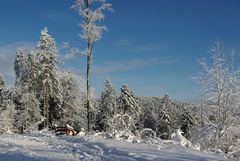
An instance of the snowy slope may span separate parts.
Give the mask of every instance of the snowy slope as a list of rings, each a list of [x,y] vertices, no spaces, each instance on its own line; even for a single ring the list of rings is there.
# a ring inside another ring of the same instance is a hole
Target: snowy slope
[[[91,137],[85,137],[77,136],[73,137],[65,136],[55,136],[51,134],[45,135],[41,134],[23,135],[0,135],[0,161],[75,161],[82,160],[86,161],[91,160],[124,161],[131,161],[138,160],[143,161],[152,160],[156,160],[163,161],[161,160],[178,161],[194,161],[192,160],[201,161],[225,161],[227,160],[218,156],[210,155],[205,154],[195,150],[192,150],[179,146],[167,144],[155,145],[151,145],[144,143],[130,143],[123,141]]]

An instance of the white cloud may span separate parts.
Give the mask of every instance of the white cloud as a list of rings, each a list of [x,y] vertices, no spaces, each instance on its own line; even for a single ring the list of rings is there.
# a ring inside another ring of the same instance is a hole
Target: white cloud
[[[157,58],[147,58],[143,59],[133,59],[122,61],[111,61],[106,63],[102,66],[94,66],[93,68],[93,72],[96,74],[106,73],[110,73],[120,71],[124,71],[139,68],[156,65],[163,64],[167,64],[174,63],[174,60],[163,59]]]
[[[13,67],[14,69],[14,63],[16,52],[16,51],[18,48],[22,48],[25,52],[29,52],[30,49],[33,49],[33,44],[26,42],[17,42],[15,43],[8,44],[2,45],[0,47],[0,73],[5,77],[5,81],[7,85],[9,85],[13,83],[15,78],[14,72]]]

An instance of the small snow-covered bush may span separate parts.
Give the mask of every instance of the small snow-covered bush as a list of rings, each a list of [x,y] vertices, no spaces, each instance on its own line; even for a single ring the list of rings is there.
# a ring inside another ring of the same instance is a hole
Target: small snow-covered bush
[[[113,133],[118,133],[120,131],[124,131],[128,130],[131,131],[135,131],[135,126],[134,121],[131,116],[130,116],[127,114],[116,114],[118,115],[114,115],[113,119],[111,121],[112,129]]]
[[[156,138],[156,131],[155,133],[152,129],[148,128],[144,128],[144,129],[140,131],[140,137],[141,139]]]
[[[115,139],[120,140],[125,140],[125,141],[133,143],[133,142],[137,142],[137,137],[129,130],[123,130],[125,131],[121,131],[115,134],[114,137]]]

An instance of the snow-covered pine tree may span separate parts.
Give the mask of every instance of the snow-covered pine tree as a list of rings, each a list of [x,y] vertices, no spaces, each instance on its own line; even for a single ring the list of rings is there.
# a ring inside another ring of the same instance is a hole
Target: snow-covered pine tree
[[[36,55],[34,51],[30,51],[28,55],[27,62],[26,67],[27,65],[27,70],[26,68],[27,74],[27,80],[29,91],[34,92],[36,94],[37,94],[37,90],[38,86],[37,87],[38,79],[37,81],[38,77],[38,63],[36,59]]]
[[[120,90],[120,95],[118,99],[119,112],[123,114],[127,113],[128,114],[132,117],[133,117],[133,119],[137,121],[139,117],[140,113],[140,111],[138,103],[135,96],[134,97],[134,93],[130,90],[128,89],[127,85],[124,85],[120,88],[121,92]]]
[[[21,133],[27,130],[27,131],[36,130],[38,129],[38,124],[40,124],[42,119],[42,117],[40,109],[40,105],[39,101],[36,96],[37,88],[38,71],[37,67],[37,62],[35,57],[35,53],[31,50],[27,57],[26,68],[26,76],[24,86],[21,87],[21,92],[22,90],[21,97],[19,103],[21,107],[21,108],[18,109],[18,113],[17,117],[18,121],[18,126]]]
[[[111,127],[110,119],[114,117],[113,116],[115,113],[117,105],[117,99],[116,92],[114,88],[109,79],[106,79],[104,83],[104,90],[101,95],[100,103],[100,107],[99,112],[97,116],[97,129],[101,131],[109,131],[109,127],[110,129]]]
[[[16,56],[14,64],[14,69],[16,77],[15,84],[15,85],[19,86],[23,84],[25,79],[26,73],[26,64],[23,50],[21,49],[17,49]]]
[[[26,62],[24,52],[22,49],[17,49],[14,65],[15,77],[15,81],[14,88],[12,88],[12,94],[13,98],[12,98],[15,105],[16,110],[16,118],[18,118],[20,114],[18,110],[21,110],[22,108],[20,101],[23,93],[24,93],[24,87],[26,84],[27,72],[26,69]],[[21,127],[17,126],[17,128],[21,129]]]
[[[160,118],[158,110],[160,108],[155,106],[153,108],[151,104],[149,105],[146,106],[148,107],[143,108],[141,114],[139,124],[140,122],[139,127],[140,129],[149,128],[153,130],[154,131],[155,131],[157,130],[157,126],[159,118]]]
[[[38,99],[40,99],[43,116],[45,117],[44,127],[48,127],[54,120],[59,119],[59,118],[61,111],[62,98],[61,91],[61,86],[59,76],[58,64],[59,64],[58,56],[58,52],[55,41],[54,40],[48,33],[48,29],[45,27],[41,32],[39,41],[38,42],[36,48],[37,46],[37,55],[39,66],[39,74],[38,79],[39,87],[40,87],[38,95]]]
[[[5,85],[5,81],[3,75],[0,74],[0,91],[3,90],[3,89]]]
[[[197,125],[197,121],[193,115],[190,113],[192,112],[186,111],[182,114],[180,125],[181,130],[183,131],[183,135],[188,139],[190,138],[191,130],[192,127],[196,125]]]
[[[162,139],[169,139],[171,127],[171,119],[169,115],[166,111],[162,110],[161,109],[160,118],[158,122],[157,131],[157,136],[158,136]]]

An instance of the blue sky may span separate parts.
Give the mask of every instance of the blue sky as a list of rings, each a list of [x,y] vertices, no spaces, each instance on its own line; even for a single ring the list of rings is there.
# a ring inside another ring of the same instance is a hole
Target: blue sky
[[[124,82],[134,91],[136,95],[147,96],[161,96],[168,93],[172,98],[188,100],[198,98],[198,89],[196,84],[189,78],[196,75],[201,69],[197,62],[197,58],[209,57],[208,51],[212,44],[212,42],[218,38],[224,42],[225,48],[229,49],[233,47],[239,48],[240,44],[240,0],[128,0],[108,0],[112,4],[115,11],[112,13],[107,13],[106,19],[103,23],[107,26],[109,32],[105,32],[103,38],[95,44],[93,56],[93,60],[92,83],[98,94],[102,91],[104,78],[109,77],[118,90]],[[47,26],[50,34],[54,37],[58,45],[61,57],[64,58],[64,50],[62,50],[62,42],[68,42],[73,46],[84,50],[84,43],[78,36],[81,30],[77,24],[82,20],[73,10],[69,10],[74,0],[2,0],[0,7],[0,72],[6,77],[6,81],[10,84],[13,79],[13,63],[16,47],[33,48],[39,37],[40,30]],[[65,60],[61,68],[70,69],[79,74],[84,74],[85,70],[85,58],[81,56],[75,56],[73,59]]]

